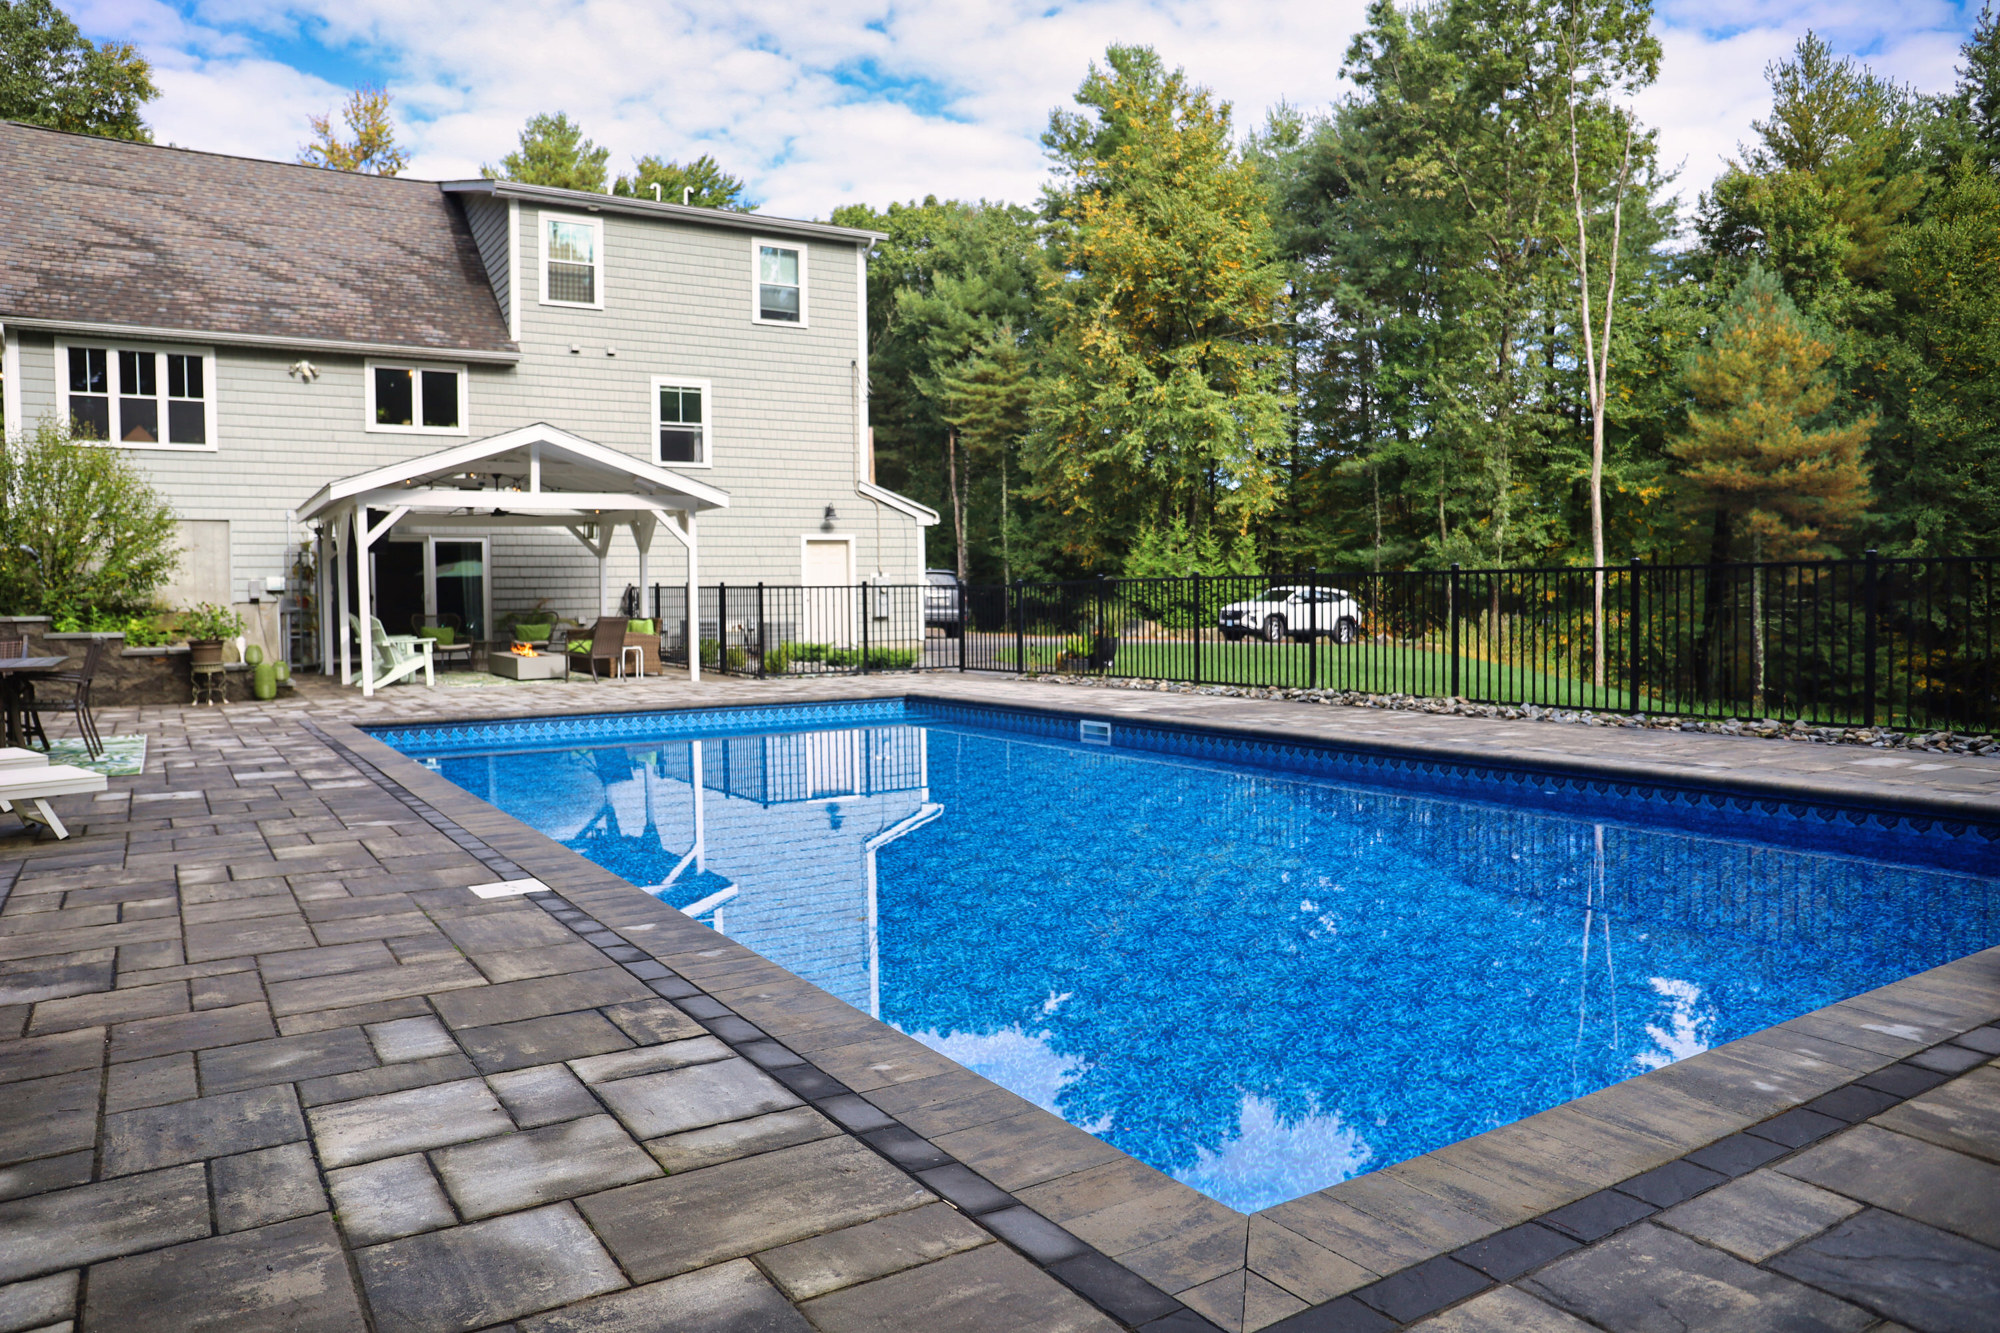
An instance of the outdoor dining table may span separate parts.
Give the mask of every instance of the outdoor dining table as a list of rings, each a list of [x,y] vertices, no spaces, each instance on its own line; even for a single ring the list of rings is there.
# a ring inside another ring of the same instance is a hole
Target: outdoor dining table
[[[5,726],[5,743],[10,747],[24,748],[26,744],[23,722],[25,692],[23,685],[34,677],[51,675],[65,668],[71,660],[66,656],[38,656],[34,657],[0,658],[0,712],[4,712]]]

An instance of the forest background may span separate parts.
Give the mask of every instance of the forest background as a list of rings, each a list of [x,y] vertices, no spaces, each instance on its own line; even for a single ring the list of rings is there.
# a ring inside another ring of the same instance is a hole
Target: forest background
[[[1111,46],[1042,135],[1050,175],[1034,204],[939,199],[834,209],[833,221],[886,234],[870,256],[869,381],[877,480],[939,509],[928,559],[977,583],[1081,576],[1716,561],[1860,554],[2000,555],[2000,27],[1989,7],[1964,47],[1952,89],[1917,90],[1881,78],[1809,32],[1767,72],[1774,108],[1707,191],[1685,201],[1632,99],[1659,77],[1661,52],[1645,0],[1444,0],[1408,7],[1378,0],[1344,58],[1353,92],[1320,115],[1281,106],[1255,127],[1151,48]],[[117,137],[148,138],[139,110],[156,92],[130,47],[92,44],[50,0],[0,0],[0,115]],[[534,116],[490,176],[753,211],[743,183],[714,161],[645,156],[613,179],[605,150],[559,112]],[[312,124],[302,163],[385,174],[403,169],[384,89],[370,88]]]

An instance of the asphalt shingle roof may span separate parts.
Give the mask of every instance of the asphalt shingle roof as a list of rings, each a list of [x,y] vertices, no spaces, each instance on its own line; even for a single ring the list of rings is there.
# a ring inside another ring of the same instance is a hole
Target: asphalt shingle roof
[[[0,317],[204,332],[252,339],[327,341],[470,352],[515,350],[464,216],[435,182],[383,178],[89,137],[0,121]]]

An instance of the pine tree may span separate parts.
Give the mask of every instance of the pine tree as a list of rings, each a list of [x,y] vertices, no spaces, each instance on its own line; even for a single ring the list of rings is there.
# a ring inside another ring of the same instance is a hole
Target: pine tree
[[[388,113],[393,96],[380,86],[355,89],[340,112],[353,138],[344,142],[333,129],[331,114],[308,116],[315,140],[301,149],[298,161],[303,165],[389,177],[394,177],[409,163],[409,153],[395,143],[394,132]]]
[[[1823,539],[1859,520],[1870,500],[1869,477],[1861,455],[1876,418],[1826,424],[1837,390],[1823,370],[1833,349],[1813,333],[1774,275],[1755,264],[1735,288],[1709,346],[1693,356],[1684,377],[1696,405],[1689,410],[1689,432],[1670,445],[1688,485],[1718,511],[1731,516],[1748,536],[1751,560],[1806,558],[1828,553]],[[1753,576],[1754,708],[1762,713],[1765,669],[1762,571]]]
[[[581,128],[568,120],[565,112],[532,115],[521,132],[518,150],[503,157],[499,166],[483,166],[480,173],[487,178],[595,193],[606,193],[608,150],[583,137]]]
[[[2000,23],[1990,2],[1983,9],[1971,39],[1961,46],[1961,54],[1966,63],[1958,67],[1959,95],[1963,100],[1966,117],[1982,149],[1983,164],[1990,169],[2000,163]]]

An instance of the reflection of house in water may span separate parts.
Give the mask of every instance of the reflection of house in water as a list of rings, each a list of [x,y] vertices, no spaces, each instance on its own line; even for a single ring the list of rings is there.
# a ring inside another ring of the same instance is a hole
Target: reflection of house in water
[[[872,1015],[879,1008],[875,852],[942,813],[928,798],[927,737],[922,726],[893,726],[658,743],[653,745],[452,761],[455,780],[604,866]],[[485,792],[464,769],[466,764],[487,766]]]

